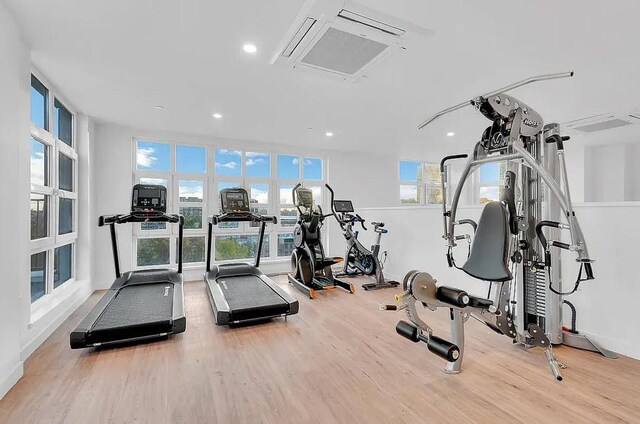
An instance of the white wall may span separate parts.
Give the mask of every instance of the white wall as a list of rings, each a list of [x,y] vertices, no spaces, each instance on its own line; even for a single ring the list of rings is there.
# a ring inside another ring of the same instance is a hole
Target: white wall
[[[22,365],[20,339],[20,333],[23,328],[25,315],[24,306],[29,300],[23,293],[29,277],[28,247],[29,221],[28,187],[26,183],[29,179],[28,144],[29,135],[28,126],[29,77],[30,61],[28,48],[21,38],[19,30],[12,17],[2,3],[0,3],[0,140],[2,153],[0,157],[0,197],[3,201],[3,206],[0,211],[0,255],[3,275],[0,279],[0,369],[0,399],[22,375]]]
[[[640,359],[640,330],[636,324],[635,302],[640,294],[640,278],[633,265],[637,262],[637,252],[633,247],[640,236],[640,228],[637,223],[637,218],[640,214],[640,204],[613,204],[609,205],[583,204],[575,207],[592,256],[596,261],[594,265],[595,280],[583,283],[579,292],[567,298],[578,308],[578,330],[591,335],[605,346],[613,350]],[[488,285],[467,276],[461,271],[448,267],[445,256],[446,249],[441,236],[443,232],[440,209],[433,207],[366,208],[363,214],[385,221],[390,231],[383,239],[382,249],[390,252],[384,272],[399,281],[410,270],[415,269],[428,272],[441,284],[459,287],[477,295],[486,296]],[[565,290],[572,287],[578,270],[570,255],[563,259],[563,277]],[[481,211],[480,207],[462,207],[457,216],[477,219]],[[467,252],[461,243],[456,254],[459,265],[463,264]],[[568,311],[565,315],[565,323],[569,323]],[[394,293],[389,291],[390,303]]]
[[[32,307],[30,295],[30,245],[29,241],[30,191],[30,154],[29,147],[30,125],[29,109],[31,64],[30,49],[20,36],[21,32],[11,15],[0,1],[0,100],[0,142],[2,146],[0,160],[0,196],[4,201],[0,219],[0,255],[3,274],[0,283],[0,399],[22,375],[24,361],[91,293],[89,250],[91,231],[87,228],[86,219],[90,203],[89,175],[90,139],[88,118],[80,113],[76,114],[77,124],[77,151],[79,158],[79,173],[78,203],[79,209],[76,281],[66,283],[38,302],[36,310]],[[49,88],[55,89],[54,85],[49,83]]]

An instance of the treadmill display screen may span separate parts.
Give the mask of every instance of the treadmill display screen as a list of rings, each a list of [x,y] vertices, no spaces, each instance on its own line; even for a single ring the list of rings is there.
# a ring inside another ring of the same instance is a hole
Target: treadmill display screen
[[[296,191],[296,195],[298,202],[301,206],[303,206],[308,209],[311,209],[313,206],[313,195],[312,190],[304,188],[298,188]]]
[[[221,207],[223,212],[226,213],[241,211],[246,212],[250,212],[248,194],[246,190],[242,188],[227,188],[220,191],[221,201]]]
[[[148,185],[138,184],[133,187],[132,204],[131,211],[136,212],[147,210],[152,210],[160,212],[166,212],[166,187],[159,185]]]
[[[349,213],[354,212],[354,209],[351,201],[349,200],[335,200],[334,203],[334,207],[337,213],[338,212],[345,213]]]

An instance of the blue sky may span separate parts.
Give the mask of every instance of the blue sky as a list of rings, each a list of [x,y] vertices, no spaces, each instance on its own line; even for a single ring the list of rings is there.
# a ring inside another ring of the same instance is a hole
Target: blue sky
[[[176,172],[185,173],[205,173],[206,169],[206,152],[204,147],[185,146],[177,145],[176,148]]]
[[[215,149],[215,172],[219,175],[241,176],[241,152],[227,149]]]
[[[136,154],[137,168],[142,170],[161,171],[170,171],[170,144],[142,141],[138,141]]]
[[[479,171],[479,177],[480,183],[485,183],[498,181],[499,177],[499,163],[488,163],[480,166]]]
[[[415,161],[400,161],[399,171],[400,175],[400,180],[412,181],[416,181],[418,178],[418,169],[422,166],[421,162]]]
[[[313,158],[303,158],[303,178],[307,179],[322,180],[322,160]]]
[[[31,91],[31,121],[37,126],[44,129],[45,115],[44,110],[45,104],[45,98],[36,90],[32,86]]]
[[[250,177],[262,177],[266,178],[270,177],[270,155],[266,153],[246,152],[245,155],[245,161],[246,175]]]
[[[299,156],[282,155],[278,155],[277,160],[278,178],[289,179],[300,179],[299,170]]]

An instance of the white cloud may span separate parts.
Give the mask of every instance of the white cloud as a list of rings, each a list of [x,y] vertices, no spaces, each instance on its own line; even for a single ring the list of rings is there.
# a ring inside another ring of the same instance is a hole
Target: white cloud
[[[203,186],[202,182],[198,181],[181,181],[179,188],[179,197],[182,198],[195,197],[193,198],[203,199]]]
[[[247,152],[245,153],[246,157],[256,157],[267,158],[269,154],[265,153],[251,152]]]
[[[44,184],[45,178],[44,172],[45,168],[45,156],[43,152],[36,152],[31,154],[31,181]]]
[[[314,163],[311,160],[307,159],[304,160],[304,165],[311,165]]]
[[[222,148],[216,150],[216,153],[221,155],[225,155],[229,154],[234,155],[241,155],[241,153],[240,151],[232,150]]]
[[[253,166],[257,164],[263,163],[267,163],[266,162],[265,158],[259,157],[256,159],[248,158],[246,161],[246,166]]]
[[[154,163],[158,161],[157,157],[154,157],[155,149],[151,147],[144,148],[137,148],[137,163],[138,167],[147,168],[152,167]]]
[[[268,191],[266,190],[262,190],[251,187],[250,189],[251,191],[251,199],[256,201],[261,204],[268,204]]]
[[[292,162],[293,165],[298,165],[299,163],[299,157],[298,159],[297,157],[293,159]]]
[[[151,178],[143,177],[145,178],[140,178],[140,183],[144,184],[155,185],[161,185],[167,187],[167,181],[166,179],[156,178]]]
[[[405,199],[410,198],[416,199],[417,197],[417,188],[416,186],[406,185],[401,185],[400,187],[400,191],[401,199]]]
[[[216,167],[220,167],[230,169],[234,169],[237,167],[237,163],[233,161],[225,163],[216,162],[215,165]]]

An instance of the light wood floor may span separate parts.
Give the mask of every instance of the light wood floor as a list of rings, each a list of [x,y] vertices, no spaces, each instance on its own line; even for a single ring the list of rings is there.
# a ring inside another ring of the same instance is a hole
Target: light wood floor
[[[640,362],[625,357],[611,361],[596,354],[567,348],[557,348],[557,357],[568,365],[561,383],[553,379],[541,350],[524,350],[471,320],[468,324],[466,354],[463,374],[451,376],[440,372],[444,362],[428,352],[423,344],[414,344],[395,334],[395,325],[403,313],[378,311],[379,302],[388,303],[397,290],[389,289],[376,292],[357,291],[354,296],[338,289],[311,300],[287,285],[285,276],[274,277],[300,300],[300,314],[257,326],[232,329],[216,327],[203,282],[186,283],[187,332],[167,340],[133,346],[99,350],[71,350],[68,346],[68,334],[100,296],[95,294],[54,333],[26,362],[25,375],[0,403],[0,423],[414,423],[476,423],[531,422],[543,423],[640,422]],[[425,313],[441,336],[448,334],[447,313]]]

